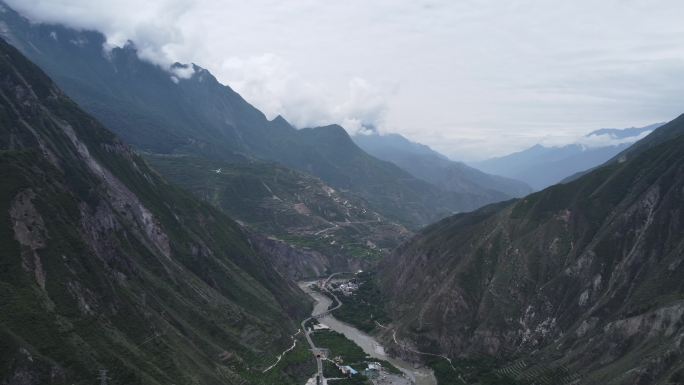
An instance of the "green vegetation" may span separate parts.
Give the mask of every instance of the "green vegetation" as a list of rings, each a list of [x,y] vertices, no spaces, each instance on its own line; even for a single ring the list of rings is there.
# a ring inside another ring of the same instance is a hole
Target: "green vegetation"
[[[384,252],[378,249],[374,249],[357,243],[349,243],[345,245],[344,250],[347,254],[359,259],[367,260],[372,261],[378,261],[384,256]]]
[[[300,336],[297,341],[297,346],[291,351],[285,354],[279,363],[275,367],[265,374],[259,373],[252,377],[253,382],[261,384],[271,384],[275,385],[282,384],[304,384],[316,370],[316,362],[312,355],[305,338]]]
[[[12,378],[32,378],[31,383],[92,383],[99,369],[108,369],[112,384],[196,384],[218,385],[226,383],[297,384],[312,372],[312,361],[302,342],[272,371],[262,373],[291,342],[290,336],[297,328],[298,320],[311,311],[307,297],[271,267],[266,257],[254,251],[241,227],[213,207],[166,183],[139,157],[62,94],[43,73],[0,40],[1,93],[6,96],[0,104],[0,211],[0,310],[0,383],[13,382]]]
[[[106,38],[97,32],[81,32],[54,25],[51,31],[68,38],[55,40],[39,26],[35,26],[8,9],[0,17],[19,47],[26,47],[25,54],[48,71],[62,88],[87,111],[137,149],[156,154],[189,155],[211,163],[210,170],[222,167],[223,163],[250,163],[255,159],[279,164],[290,169],[314,175],[339,191],[346,191],[366,202],[364,206],[386,218],[413,228],[418,228],[450,213],[473,209],[496,199],[484,187],[473,193],[462,193],[445,190],[415,177],[393,164],[370,156],[356,145],[342,127],[335,125],[297,130],[281,117],[271,120],[228,87],[221,84],[206,70],[195,66],[194,76],[178,84],[170,81],[168,71],[138,58],[135,45],[112,49],[105,58],[100,51]],[[202,197],[213,203],[215,195],[231,195],[242,187],[258,196],[266,188],[246,173],[236,178],[235,191],[228,186],[204,190],[209,194]],[[203,183],[207,169],[199,173],[186,172],[187,182],[186,187]],[[288,191],[294,179],[280,178],[281,174],[275,170],[276,178],[266,180],[269,188],[282,182]],[[270,213],[274,217],[281,217],[281,212],[266,205],[265,200],[263,205],[244,206]],[[345,211],[341,210],[336,219],[343,223]],[[84,42],[76,50],[71,40]],[[295,190],[305,195],[307,184]],[[172,175],[162,171],[163,175],[174,181]]]
[[[391,296],[392,309],[396,311],[399,329],[409,331],[413,340],[454,341],[450,347],[457,351],[485,351],[495,346],[503,357],[509,352],[535,363],[498,372],[497,365],[485,365],[483,371],[463,371],[481,382],[560,384],[572,382],[591,383],[665,383],[680,365],[670,354],[679,347],[659,326],[673,309],[680,309],[683,294],[681,252],[684,233],[679,215],[684,184],[684,116],[680,116],[608,164],[570,182],[556,185],[517,201],[487,207],[471,213],[455,215],[431,226],[397,251],[391,264],[383,265],[381,281],[384,292]],[[436,372],[446,384],[453,377],[442,362],[433,362]],[[525,334],[522,340],[510,337]],[[632,330],[628,325],[643,325]]]
[[[335,297],[331,295],[327,294],[327,291],[326,293],[323,293],[330,298],[331,298],[332,302],[330,304],[327,309],[329,310],[334,308],[339,305],[339,303]]]
[[[371,385],[372,383],[371,381],[364,376],[360,374],[357,375],[350,378],[346,378],[337,380],[328,380],[329,385],[330,384],[341,385]]]
[[[384,324],[389,322],[390,320],[384,309],[386,303],[386,299],[378,287],[376,279],[376,273],[371,271],[359,273],[354,280],[359,284],[359,288],[349,296],[345,296],[343,300],[344,304],[341,308],[335,311],[335,317],[356,327],[366,332],[371,332],[378,327],[376,323]]]
[[[312,337],[316,346],[320,347],[324,347],[330,350],[330,357],[341,357],[343,361],[344,365],[348,365],[359,371],[365,369],[365,363],[368,359],[368,357],[362,349],[352,341],[348,339],[343,335],[331,330],[320,330],[313,333]]]
[[[345,234],[337,230],[326,238],[313,234],[293,234],[281,232],[275,233],[276,237],[296,247],[315,250],[317,251],[350,256],[373,263],[379,261],[385,253],[381,250],[361,245],[358,242],[366,237],[369,233],[362,234],[362,231],[356,232],[352,234]]]
[[[306,329],[310,329],[314,327],[312,326],[319,324],[319,322],[317,319],[313,318],[311,319],[309,319],[304,325],[304,326]]]
[[[487,357],[466,360],[462,359],[452,361],[456,370],[443,358],[431,356],[425,356],[425,362],[433,371],[439,385],[464,385],[476,383],[482,385],[530,385],[530,382],[526,382],[512,378],[499,372],[497,361]]]
[[[337,378],[344,377],[341,371],[336,364],[326,359],[323,363],[323,372],[324,376],[328,379],[328,383],[336,384],[351,385],[373,385],[363,374],[360,370],[358,374],[348,378],[344,378],[337,380],[329,380],[331,378]]]
[[[323,363],[323,374],[326,378],[330,378],[343,377],[342,373],[336,365],[332,362],[328,360],[324,360]]]
[[[377,221],[378,215],[369,209],[366,202],[349,192],[333,192],[319,179],[272,163],[255,161],[224,161],[189,155],[164,155],[147,153],[144,157],[167,178],[231,216],[240,220],[263,233],[272,235],[296,247],[314,250],[330,255],[350,256],[370,262],[376,262],[390,248],[394,247],[402,240],[400,227],[384,219]],[[375,249],[365,244],[369,241],[380,246]],[[220,174],[214,171],[220,169]]]
[[[387,361],[369,357],[361,348],[352,341],[348,339],[343,335],[331,330],[319,330],[312,334],[312,337],[316,346],[323,347],[329,349],[331,358],[340,357],[344,365],[348,365],[352,367],[360,373],[367,367],[367,362],[379,362],[389,373],[400,374],[400,370]]]

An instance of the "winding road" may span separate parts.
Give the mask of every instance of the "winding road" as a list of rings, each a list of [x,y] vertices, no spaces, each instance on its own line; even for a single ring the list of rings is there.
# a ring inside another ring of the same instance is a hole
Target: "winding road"
[[[320,350],[315,345],[310,335],[311,331],[306,328],[306,323],[313,319],[318,319],[341,307],[342,303],[335,294],[331,292],[327,289],[327,285],[334,276],[346,273],[342,272],[339,272],[330,275],[324,282],[321,289],[332,296],[338,304],[336,306],[321,313],[313,315],[301,322],[301,326],[307,341],[316,359],[317,365],[317,385],[323,385],[327,384],[326,380],[323,374],[323,364]]]
[[[287,349],[284,351],[277,357],[276,362],[261,372],[265,373],[274,368],[281,360],[283,356],[287,353],[291,351],[296,347],[297,341],[296,336],[300,333],[302,329],[299,329],[296,333],[291,336],[293,342],[292,346]]]
[[[392,332],[392,338],[393,342],[401,348],[407,351],[420,355],[426,355],[440,358],[446,360],[449,364],[451,368],[457,375],[459,379],[463,384],[467,384],[453,364],[452,360],[448,356],[433,353],[423,352],[408,347],[408,345],[400,343],[398,340],[396,335],[397,333],[396,329],[391,328],[381,324],[377,320],[375,322],[378,326]]]
[[[335,319],[331,312],[340,308],[344,304],[328,287],[331,280],[337,275],[346,273],[336,273],[329,276],[322,284],[322,289],[329,297],[314,291],[309,288],[312,282],[300,282],[300,287],[317,301],[316,305],[311,317],[304,320],[301,324],[308,342],[317,362],[316,382],[311,382],[313,378],[306,384],[327,385],[328,379],[323,376],[323,360],[319,355],[321,348],[316,346],[311,338],[310,333],[305,326],[310,320],[322,318],[329,314],[324,323],[333,330],[341,334],[358,345],[368,356],[383,360],[388,361],[400,370],[403,374],[392,381],[398,384],[405,382],[397,381],[406,378],[407,382],[418,385],[438,385],[432,369],[416,367],[414,363],[404,361],[396,357],[388,356],[383,347],[371,336],[364,333],[353,327]],[[328,309],[334,299],[338,303],[332,308]]]

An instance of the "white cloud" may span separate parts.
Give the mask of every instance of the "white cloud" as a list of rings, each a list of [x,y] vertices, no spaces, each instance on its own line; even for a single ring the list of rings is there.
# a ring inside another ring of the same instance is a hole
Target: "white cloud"
[[[336,122],[355,128],[368,124],[378,125],[382,131],[395,131],[431,146],[455,159],[474,159],[514,151],[544,140],[569,143],[587,132],[603,127],[627,127],[667,120],[681,113],[681,101],[684,97],[684,24],[679,16],[684,13],[684,2],[673,0],[578,0],[569,2],[526,0],[497,1],[405,0],[353,0],[338,2],[256,0],[249,2],[230,0],[7,0],[13,6],[36,20],[68,23],[77,27],[103,30],[110,44],[122,45],[133,39],[144,57],[157,63],[195,62],[210,70],[270,116],[281,114],[299,126]]]
[[[8,4],[33,21],[65,24],[80,29],[98,30],[104,33],[110,46],[124,46],[129,40],[134,41],[141,57],[158,64],[167,65],[172,63],[176,47],[184,44],[184,33],[178,21],[199,4],[193,0],[163,0],[159,1],[113,0],[98,1],[82,0],[8,0]]]
[[[382,126],[387,107],[386,102],[388,92],[384,92],[362,78],[354,77],[346,83],[333,88],[326,87],[322,84],[309,81],[288,62],[275,54],[265,54],[244,59],[240,58],[229,58],[222,63],[220,71],[227,83],[236,89],[248,100],[263,110],[270,119],[280,114],[297,127],[303,127],[333,124],[342,124],[351,134],[368,126]]]
[[[174,64],[170,66],[170,70],[177,79],[189,79],[195,74],[195,70],[194,66],[190,65],[186,65],[174,63]]]
[[[384,128],[384,118],[387,108],[386,97],[380,90],[361,78],[353,78],[348,85],[348,95],[342,104],[336,106],[333,110],[333,119],[340,119],[344,127],[354,132],[364,131],[370,127],[379,128]]]
[[[617,146],[617,145],[633,143],[639,140],[644,138],[653,131],[645,131],[638,135],[628,137],[620,138],[612,134],[604,134],[598,135],[594,134],[580,138],[576,143],[584,145],[590,148],[612,146]]]

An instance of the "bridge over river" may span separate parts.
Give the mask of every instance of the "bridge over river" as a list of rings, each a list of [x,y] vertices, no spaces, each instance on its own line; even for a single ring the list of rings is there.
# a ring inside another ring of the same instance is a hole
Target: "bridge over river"
[[[326,380],[323,375],[323,359],[320,353],[320,347],[316,347],[310,335],[310,331],[306,330],[305,324],[312,319],[323,320],[326,326],[350,339],[363,349],[365,353],[374,358],[388,361],[403,372],[415,385],[438,385],[433,373],[428,367],[415,368],[413,364],[387,355],[383,346],[373,337],[353,327],[334,318],[332,312],[340,308],[343,304],[336,295],[327,288],[333,277],[342,273],[336,273],[328,277],[321,286],[321,290],[330,295],[338,303],[334,308],[328,309],[333,300],[325,294],[313,290],[308,287],[316,282],[299,282],[301,288],[316,300],[312,316],[303,321],[301,325],[312,351],[316,357],[318,371],[319,385],[327,384]]]

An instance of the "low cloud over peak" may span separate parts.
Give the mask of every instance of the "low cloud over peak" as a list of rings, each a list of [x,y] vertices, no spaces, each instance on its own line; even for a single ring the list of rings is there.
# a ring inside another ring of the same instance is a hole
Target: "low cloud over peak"
[[[229,58],[222,63],[220,72],[229,85],[237,90],[248,100],[263,110],[270,119],[281,115],[298,128],[333,124],[340,124],[352,134],[366,127],[382,125],[387,108],[387,98],[388,92],[372,85],[367,80],[354,76],[345,84],[340,84],[333,88],[326,87],[322,84],[308,80],[292,65],[280,56],[271,53],[247,58]]]
[[[9,0],[8,4],[34,22],[59,23],[75,28],[102,32],[106,37],[105,49],[134,44],[140,58],[169,69],[174,81],[191,77],[194,72],[192,65],[178,65],[179,61],[189,62],[202,60],[202,56],[208,56],[206,65],[218,76],[219,80],[237,90],[247,100],[262,110],[271,119],[280,114],[297,127],[305,127],[332,124],[340,124],[352,134],[369,126],[382,126],[387,106],[387,93],[374,86],[367,80],[357,76],[350,76],[347,80],[332,87],[323,83],[309,80],[288,61],[277,54],[267,53],[245,56],[228,53],[224,55],[206,55],[215,49],[211,43],[198,38],[196,28],[203,28],[195,18],[206,11],[207,7],[218,7],[218,2],[187,0],[163,0],[142,2],[127,0],[98,2],[71,0],[58,3],[44,0]],[[232,20],[228,5],[222,11]]]
[[[197,2],[189,0],[138,1],[130,0],[104,1],[79,1],[23,0],[9,0],[5,2],[34,22],[56,23],[65,25],[78,29],[100,31],[105,35],[109,46],[123,47],[130,41],[134,42],[141,58],[167,67],[173,63],[176,49],[184,44],[184,31],[177,21],[197,6]]]
[[[256,0],[248,3],[229,0],[7,0],[8,4],[36,22],[60,22],[76,28],[101,30],[114,47],[134,40],[141,57],[166,67],[175,62],[201,64],[272,118],[280,114],[299,127],[339,122],[353,132],[367,126],[405,134],[457,159],[473,159],[508,153],[547,140],[569,143],[596,127],[637,125],[670,119],[682,113],[680,102],[684,96],[684,26],[680,19],[684,3],[677,1],[620,0],[559,2],[535,2],[530,0],[461,2],[443,0],[421,1],[397,0],[330,2]]]

